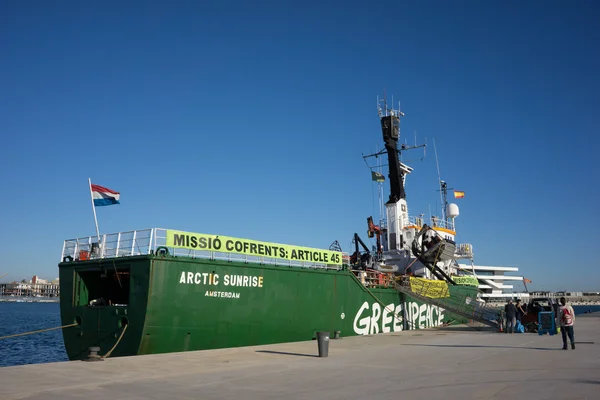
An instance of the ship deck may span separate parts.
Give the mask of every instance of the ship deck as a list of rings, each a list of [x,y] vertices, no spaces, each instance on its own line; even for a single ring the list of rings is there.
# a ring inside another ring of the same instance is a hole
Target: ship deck
[[[117,358],[96,362],[75,361],[0,368],[0,399],[87,399],[235,399],[356,399],[375,398],[380,399],[415,398],[442,399],[548,398],[557,399],[596,398],[600,383],[597,372],[600,368],[600,313],[578,315],[575,328],[576,350],[562,351],[560,335],[508,334],[475,330],[462,326],[338,339],[330,341],[329,358],[318,358],[316,341],[202,351]]]

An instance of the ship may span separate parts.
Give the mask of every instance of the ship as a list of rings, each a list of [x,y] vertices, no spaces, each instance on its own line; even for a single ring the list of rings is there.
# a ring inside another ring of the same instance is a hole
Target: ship
[[[378,105],[382,133],[388,160],[390,195],[386,205],[386,224],[375,225],[371,216],[367,218],[367,234],[378,241],[376,248],[369,249],[357,233],[353,235],[355,250],[344,252],[336,239],[328,248],[316,248],[214,234],[163,228],[151,228],[65,240],[59,265],[61,321],[65,327],[62,332],[68,360],[78,360],[179,352],[314,340],[319,332],[328,332],[333,340],[347,336],[368,335],[432,328],[475,320],[491,326],[497,323],[495,313],[482,306],[476,279],[454,268],[466,249],[454,242],[453,218],[457,215],[456,207],[448,205],[448,219],[438,221],[427,221],[409,216],[404,183],[411,168],[400,161],[398,144],[401,112],[385,105],[383,109]]]

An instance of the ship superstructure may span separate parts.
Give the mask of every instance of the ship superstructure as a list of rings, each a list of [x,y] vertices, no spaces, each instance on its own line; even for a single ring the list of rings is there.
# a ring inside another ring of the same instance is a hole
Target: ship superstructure
[[[422,214],[417,217],[409,215],[405,184],[406,178],[414,169],[401,161],[400,156],[403,151],[425,146],[398,146],[400,136],[400,120],[405,114],[398,108],[388,107],[387,100],[378,100],[378,112],[385,149],[377,153],[364,156],[364,158],[377,157],[387,154],[388,163],[389,197],[385,205],[385,219],[378,225],[373,224],[372,217],[367,218],[369,238],[377,235],[377,244],[375,254],[361,257],[355,254],[353,260],[361,260],[360,267],[398,274],[410,274],[426,278],[435,278],[436,274],[420,261],[413,250],[414,241],[418,239],[418,245],[434,244],[439,241],[444,241],[443,251],[436,254],[435,264],[442,274],[449,276],[459,273],[457,259],[472,259],[472,246],[468,244],[456,244],[455,239],[456,235],[454,219],[459,216],[459,209],[456,204],[447,202],[447,184],[443,181],[439,181],[443,200],[443,210],[441,218],[433,216],[427,219]],[[356,234],[357,250],[360,242],[366,250],[365,245]],[[419,234],[425,228],[424,233]]]

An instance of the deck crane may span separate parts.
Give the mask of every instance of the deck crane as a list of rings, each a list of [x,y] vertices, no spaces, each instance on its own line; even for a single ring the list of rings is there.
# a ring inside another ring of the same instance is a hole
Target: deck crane
[[[372,268],[374,262],[373,257],[369,249],[356,232],[354,235],[355,251],[350,257],[350,264],[360,269],[364,270]],[[365,252],[361,255],[359,248],[359,244],[362,246]]]
[[[377,225],[376,226],[373,222],[372,216],[367,217],[368,229],[368,237],[372,239],[375,235],[376,237],[376,243],[377,249],[376,251],[378,258],[381,258],[382,254],[381,236],[382,232],[381,228]]]

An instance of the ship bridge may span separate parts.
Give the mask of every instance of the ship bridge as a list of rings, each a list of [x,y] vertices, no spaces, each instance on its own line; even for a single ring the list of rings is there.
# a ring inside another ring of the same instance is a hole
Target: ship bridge
[[[455,234],[455,225],[452,220],[446,221],[435,216],[431,216],[430,218],[425,218],[422,216],[417,217],[413,216],[409,216],[408,221],[406,228],[414,228],[420,230],[423,226],[425,224],[437,230],[444,230],[449,231],[453,234]]]

